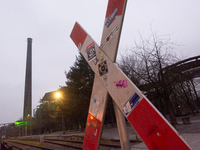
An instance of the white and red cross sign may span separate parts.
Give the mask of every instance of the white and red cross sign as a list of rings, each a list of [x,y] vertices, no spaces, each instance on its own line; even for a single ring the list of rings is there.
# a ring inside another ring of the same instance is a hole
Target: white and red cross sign
[[[108,92],[112,98],[115,102],[118,107],[139,135],[149,149],[156,150],[162,149],[171,150],[179,149],[183,150],[189,150],[190,148],[185,141],[181,138],[177,132],[163,116],[122,71],[117,66],[115,62],[118,46],[122,25],[125,8],[126,4],[126,0],[109,0],[106,14],[102,38],[100,46],[98,46],[94,40],[88,35],[80,25],[76,22],[70,36],[92,69],[95,73],[95,78],[91,97],[89,110],[84,138],[83,149],[88,150],[93,150],[98,149],[103,125],[103,121],[105,113],[105,110],[107,103]]]

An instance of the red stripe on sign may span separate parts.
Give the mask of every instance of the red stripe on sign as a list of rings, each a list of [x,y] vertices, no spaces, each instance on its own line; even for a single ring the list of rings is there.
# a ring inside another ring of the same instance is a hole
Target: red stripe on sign
[[[178,150],[176,149],[184,150],[188,150],[190,149],[187,145],[177,134],[172,128],[160,115],[151,105],[147,100],[143,98],[139,104],[136,107],[130,114],[127,118],[139,135],[150,150]]]
[[[106,17],[107,18],[111,15],[116,7],[119,9],[119,10],[116,15],[116,16],[121,15],[122,15],[123,9],[125,2],[125,0],[109,0],[107,8]]]
[[[81,48],[87,36],[87,33],[82,29],[80,25],[76,22],[70,35],[71,38],[75,44],[78,48],[80,51],[81,49]]]
[[[83,149],[88,150],[96,150],[98,145],[100,131],[101,125],[102,122],[93,116],[92,114],[88,113],[87,123],[86,126],[84,138],[83,145]]]

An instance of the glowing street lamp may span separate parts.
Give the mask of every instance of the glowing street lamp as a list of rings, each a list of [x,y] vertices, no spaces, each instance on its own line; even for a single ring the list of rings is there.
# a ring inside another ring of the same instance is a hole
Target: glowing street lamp
[[[61,108],[62,114],[62,126],[63,134],[65,134],[65,128],[64,121],[64,117],[63,110]],[[61,93],[60,92],[56,92],[55,97],[56,95],[56,98],[60,100],[61,96]],[[62,102],[63,102],[63,101],[62,100]]]
[[[58,97],[58,100],[61,96],[62,95],[58,92],[57,91],[55,95],[57,99]]]

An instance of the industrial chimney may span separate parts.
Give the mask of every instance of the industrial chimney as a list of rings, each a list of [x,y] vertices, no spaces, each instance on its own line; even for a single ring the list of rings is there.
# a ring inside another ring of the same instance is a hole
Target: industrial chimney
[[[25,82],[24,99],[24,105],[23,118],[24,122],[29,122],[31,121],[32,113],[32,40],[33,39],[29,38],[27,40],[27,50],[26,67]],[[27,134],[26,132],[25,134]]]

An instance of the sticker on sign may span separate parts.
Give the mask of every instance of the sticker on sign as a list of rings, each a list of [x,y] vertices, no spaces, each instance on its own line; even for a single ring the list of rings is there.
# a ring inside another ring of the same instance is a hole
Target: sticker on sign
[[[123,112],[127,115],[136,107],[139,102],[140,97],[139,97],[137,93],[134,94],[134,95],[130,97],[130,98],[126,103],[123,108]]]

